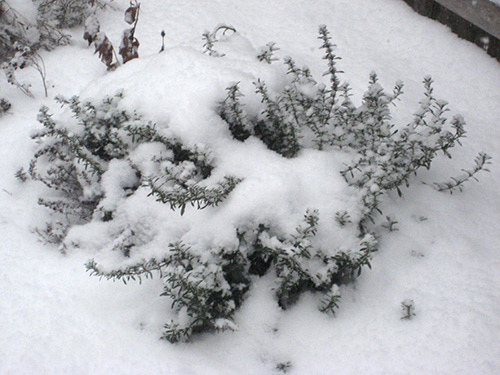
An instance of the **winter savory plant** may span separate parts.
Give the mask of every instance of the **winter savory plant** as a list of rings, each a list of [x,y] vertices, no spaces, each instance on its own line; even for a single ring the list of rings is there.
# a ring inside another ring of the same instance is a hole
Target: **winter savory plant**
[[[431,77],[424,78],[424,97],[412,121],[403,127],[393,124],[390,110],[402,93],[403,84],[399,81],[390,93],[381,86],[375,73],[370,74],[368,87],[359,106],[352,102],[349,85],[340,81],[336,55],[327,28],[321,25],[319,35],[327,68],[321,81],[316,80],[307,67],[300,68],[290,57],[284,60],[287,70],[282,91],[273,90],[261,79],[253,83],[261,105],[248,105],[238,83],[227,88],[225,100],[213,104],[213,115],[225,130],[229,141],[235,148],[254,147],[283,168],[297,170],[305,154],[320,160],[345,160],[338,169],[325,169],[318,172],[331,178],[337,191],[350,195],[324,199],[355,202],[328,213],[322,206],[308,208],[296,214],[304,206],[294,203],[280,217],[263,206],[258,215],[250,216],[241,203],[250,201],[248,211],[256,204],[248,195],[255,191],[258,180],[249,174],[226,173],[222,168],[223,160],[208,147],[187,142],[164,124],[157,125],[122,105],[124,93],[97,100],[82,101],[79,97],[56,99],[70,110],[71,119],[55,119],[44,106],[38,118],[43,127],[33,135],[37,148],[28,170],[29,176],[48,187],[38,201],[52,212],[52,219],[37,231],[46,243],[58,244],[62,252],[86,246],[98,248],[100,259],[91,259],[86,266],[91,275],[126,282],[159,276],[163,281],[163,295],[172,301],[172,318],[166,322],[163,337],[171,342],[184,341],[201,332],[237,329],[233,318],[258,277],[272,278],[277,304],[286,310],[305,292],[317,293],[319,311],[333,314],[339,305],[342,286],[354,281],[365,266],[369,267],[381,233],[377,222],[383,197],[392,191],[402,194],[402,187],[410,184],[421,169],[428,169],[439,154],[451,157],[451,150],[465,137],[464,120],[461,116],[447,117],[447,103],[434,97]],[[490,162],[488,155],[480,154],[474,169],[448,183],[434,185],[440,190],[457,190]],[[272,64],[276,45],[271,43],[259,51],[256,64]],[[204,36],[209,57],[227,58],[213,50],[214,33]],[[394,218],[386,217],[390,230],[396,230]],[[26,179],[26,173],[19,171],[19,178]]]

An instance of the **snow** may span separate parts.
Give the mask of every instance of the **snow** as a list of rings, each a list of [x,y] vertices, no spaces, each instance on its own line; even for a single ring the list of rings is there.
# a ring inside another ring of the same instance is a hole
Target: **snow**
[[[270,276],[255,280],[248,298],[235,318],[239,331],[199,336],[193,343],[173,345],[157,340],[171,312],[159,279],[143,281],[142,285],[107,282],[88,277],[83,266],[109,236],[110,228],[96,223],[74,228],[70,237],[81,246],[62,256],[56,248],[40,244],[31,229],[44,222],[47,213],[36,204],[41,185],[21,183],[12,177],[19,166],[28,164],[34,148],[29,133],[39,127],[35,115],[43,103],[60,116],[67,116],[51,98],[43,98],[43,89],[35,71],[20,72],[19,79],[31,82],[37,101],[24,97],[2,80],[0,96],[10,99],[14,108],[0,119],[0,208],[0,374],[276,374],[277,364],[290,362],[289,374],[496,374],[500,372],[500,254],[498,250],[500,209],[498,161],[500,157],[498,118],[500,114],[500,64],[472,44],[459,39],[445,27],[417,15],[401,1],[374,0],[304,1],[228,1],[142,1],[136,36],[141,43],[139,58],[109,74],[76,30],[73,45],[44,54],[50,95],[101,97],[124,88],[125,103],[192,145],[205,145],[213,151],[217,166],[212,178],[214,183],[228,173],[246,176],[220,208],[182,217],[144,205],[145,193],[137,192],[122,208],[125,215],[143,224],[142,230],[153,238],[158,235],[146,224],[163,219],[160,242],[172,236],[202,237],[211,242],[220,222],[236,225],[241,216],[230,207],[240,207],[255,222],[272,217],[284,228],[294,228],[307,208],[318,208],[328,224],[338,210],[352,211],[357,197],[324,170],[337,170],[344,161],[310,150],[291,162],[267,150],[260,142],[251,139],[242,144],[233,140],[210,106],[224,98],[226,86],[238,81],[250,108],[259,106],[251,81],[261,78],[274,89],[283,86],[278,73],[285,69],[278,61],[270,65],[258,62],[251,52],[271,41],[277,42],[277,57],[294,56],[299,66],[308,65],[317,78],[324,70],[316,34],[319,24],[327,24],[342,59],[339,64],[353,87],[354,101],[359,101],[371,71],[375,70],[386,88],[399,79],[405,82],[404,95],[394,114],[395,121],[409,121],[422,95],[422,78],[430,73],[435,81],[435,94],[449,101],[453,112],[461,112],[467,121],[468,136],[462,148],[453,151],[454,160],[438,159],[432,170],[421,175],[401,197],[389,196],[382,207],[384,214],[397,218],[399,232],[385,233],[371,265],[353,286],[342,287],[342,302],[334,319],[317,311],[316,296],[307,294],[289,311],[281,311],[274,300]],[[463,194],[445,195],[419,182],[442,181],[471,165],[478,150],[493,156],[492,173],[480,175],[480,183],[467,185]],[[216,59],[202,54],[201,32],[223,22],[234,25],[239,33],[214,47],[227,56]],[[122,18],[129,1],[113,1],[118,10],[99,14],[101,28],[116,45],[126,25]],[[118,180],[123,186],[135,183],[117,161],[108,171],[110,179],[103,184],[114,206],[123,198],[114,183]],[[401,303],[408,299],[414,300],[416,317],[401,321]],[[154,167],[145,163],[154,149],[136,149],[132,157],[149,171]],[[166,52],[158,54],[163,28],[166,32]],[[338,243],[339,231],[324,239]],[[230,232],[215,236],[230,241]],[[195,223],[208,223],[204,229]]]
[[[137,182],[137,177],[135,172],[127,162],[122,160],[111,160],[109,164],[108,169],[102,178],[102,184],[104,191],[105,197],[101,203],[101,207],[107,211],[113,211],[121,204],[122,204],[126,194],[125,189],[134,186]]]

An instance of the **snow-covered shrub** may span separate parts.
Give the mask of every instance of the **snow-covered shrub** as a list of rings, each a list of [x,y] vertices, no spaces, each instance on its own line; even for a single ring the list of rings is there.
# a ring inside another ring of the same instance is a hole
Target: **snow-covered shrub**
[[[27,38],[28,27],[25,27],[22,17],[17,11],[4,1],[3,0],[0,4],[0,62],[6,62],[15,52],[13,47],[15,43]]]
[[[18,81],[15,74],[17,70],[32,67],[39,72],[44,89],[45,96],[48,97],[46,78],[46,72],[44,60],[42,58],[37,52],[28,46],[24,45],[17,41],[14,45],[16,52],[12,58],[8,62],[4,62],[2,66],[7,78],[8,83],[15,86],[25,94],[31,97],[34,97],[30,89],[30,85],[26,83],[22,83]]]
[[[314,211],[305,213],[303,223],[296,228],[295,233],[287,234],[278,233],[278,229],[264,224],[238,228],[236,233],[238,240],[235,246],[203,249],[195,249],[182,242],[170,243],[162,258],[154,258],[117,269],[105,270],[93,260],[88,262],[87,267],[91,274],[108,279],[127,281],[153,277],[153,272],[160,274],[164,282],[164,291],[162,295],[170,297],[177,312],[177,318],[166,324],[163,338],[173,342],[189,339],[193,333],[237,328],[232,320],[235,312],[242,303],[252,280],[251,275],[261,276],[272,271],[275,275],[276,295],[279,305],[285,309],[294,304],[304,291],[322,292],[323,296],[318,307],[321,312],[334,313],[340,299],[339,285],[352,281],[360,273],[363,266],[369,265],[372,252],[376,251],[376,241],[372,234],[367,234],[359,240],[360,248],[352,251],[340,251],[333,256],[322,250],[315,240],[320,213]]]
[[[280,60],[278,58],[274,57],[274,52],[278,51],[280,49],[276,47],[276,42],[270,42],[265,45],[265,46],[260,48],[258,53],[257,58],[259,61],[263,61],[269,64],[270,64],[275,61],[276,61]]]
[[[86,17],[97,10],[106,7],[111,0],[32,0],[37,11],[36,15],[36,19],[29,20],[22,14],[5,1],[0,2],[0,44],[3,48],[1,50],[0,61],[5,61],[14,54],[16,53],[15,43],[19,43],[35,51],[41,48],[50,50],[60,45],[68,44],[70,40],[70,36],[61,30],[82,24]]]
[[[113,219],[118,200],[132,193],[141,186],[148,186],[152,195],[172,208],[185,209],[186,204],[202,206],[218,204],[238,182],[229,176],[216,188],[199,187],[198,183],[210,175],[212,167],[207,153],[200,150],[186,148],[173,138],[160,134],[152,123],[143,121],[136,113],[129,113],[118,107],[123,94],[119,93],[114,96],[105,98],[101,103],[83,102],[76,96],[70,99],[58,98],[58,102],[70,108],[77,122],[59,123],[53,120],[46,106],[41,109],[38,118],[44,127],[31,136],[39,144],[29,168],[31,178],[42,182],[53,191],[53,195],[39,198],[39,203],[53,211],[54,219],[43,229],[38,231],[49,243],[61,243],[70,225],[96,220],[109,221]],[[144,161],[154,166],[138,165],[129,159],[129,154],[146,143],[156,150],[155,159]],[[155,174],[148,173],[147,169],[155,168]]]
[[[63,30],[75,27],[83,24],[87,17],[96,13],[96,11],[106,8],[112,0],[33,0],[37,10],[36,28],[39,33],[39,45],[48,51],[60,45],[70,44],[70,35],[66,34]]]
[[[376,239],[370,234],[365,235],[359,242],[359,250],[346,252],[340,251],[332,256],[327,253],[318,246],[315,240],[319,219],[319,211],[307,211],[302,223],[295,229],[295,233],[285,234],[277,234],[273,228],[262,224],[257,227],[250,239],[245,236],[239,237],[251,246],[246,250],[249,266],[249,273],[262,276],[272,269],[276,275],[276,295],[280,306],[285,309],[292,305],[304,291],[314,291],[323,292],[325,296],[321,302],[320,310],[326,312],[333,312],[339,297],[338,285],[344,284],[352,280],[360,272],[362,267],[369,264],[372,252],[376,251]]]
[[[359,106],[352,103],[349,84],[340,82],[336,61],[340,59],[334,52],[334,48],[326,26],[320,26],[319,38],[323,43],[321,47],[325,52],[324,59],[327,63],[327,69],[324,74],[329,79],[329,86],[317,82],[307,67],[299,68],[291,58],[287,57],[284,61],[288,69],[289,83],[280,94],[271,94],[261,79],[254,83],[263,105],[261,113],[247,113],[242,102],[242,96],[237,84],[229,87],[227,97],[219,106],[218,113],[227,124],[234,138],[243,141],[252,135],[261,139],[268,148],[288,158],[295,157],[302,148],[315,148],[319,150],[336,149],[352,152],[353,159],[340,173],[349,184],[358,188],[363,192],[364,217],[359,224],[363,226],[378,208],[381,195],[395,189],[401,196],[401,186],[408,186],[411,178],[421,168],[429,169],[434,158],[440,153],[451,158],[449,150],[459,143],[465,134],[463,117],[456,115],[451,120],[447,118],[448,103],[433,96],[432,78],[424,78],[425,95],[411,123],[397,127],[391,121],[391,108],[402,93],[403,82],[397,82],[392,92],[387,92],[379,83],[376,73],[371,73],[367,89]],[[476,167],[455,183],[462,183],[470,179],[488,163],[489,157],[481,154],[476,161]],[[437,185],[442,190],[449,190],[453,184]]]
[[[216,59],[185,48],[174,49],[157,56],[161,69],[144,69],[150,62],[129,65],[107,77],[109,83],[121,74],[144,74],[145,82],[152,82],[146,93],[155,98],[155,89],[174,103],[150,103],[145,107],[155,112],[157,105],[167,109],[155,118],[168,118],[171,123],[161,122],[157,128],[134,113],[121,110],[120,96],[105,99],[102,103],[80,103],[78,98],[61,101],[72,110],[75,121],[54,120],[44,108],[39,116],[45,129],[33,136],[40,144],[30,169],[31,177],[46,184],[54,197],[42,196],[40,203],[54,210],[54,218],[41,233],[49,242],[60,242],[65,249],[86,249],[94,255],[86,265],[91,275],[126,282],[160,275],[165,295],[172,301],[172,316],[168,318],[163,337],[172,342],[187,340],[195,333],[236,328],[233,318],[256,277],[265,276],[272,285],[278,304],[284,309],[291,307],[304,292],[318,293],[319,311],[334,313],[339,304],[341,287],[353,281],[370,262],[377,247],[380,226],[373,225],[383,194],[407,184],[420,168],[430,168],[431,161],[440,151],[449,157],[449,151],[464,135],[463,120],[456,116],[449,125],[445,116],[446,104],[433,98],[431,79],[425,80],[426,96],[412,124],[397,128],[391,122],[390,106],[402,92],[401,83],[390,93],[384,92],[373,73],[361,104],[357,106],[350,100],[349,87],[338,79],[337,60],[326,28],[322,27],[320,33],[328,69],[326,73],[328,85],[317,83],[308,68],[299,68],[291,58],[286,59],[288,84],[278,94],[262,81],[256,81],[258,99],[251,106],[244,102],[238,85],[229,86],[226,99],[217,104],[207,86],[217,83],[219,70],[231,56],[230,38],[219,40],[226,56]],[[158,84],[165,76],[165,66],[180,66],[184,74],[167,75],[174,89]],[[241,77],[248,77],[247,69],[253,62],[259,71],[269,65],[258,62],[252,49]],[[143,95],[144,91],[123,79],[118,82],[132,95]],[[396,231],[394,219],[387,217],[387,229]],[[206,140],[214,156],[210,157],[202,143]],[[199,77],[207,77],[207,85],[200,84]],[[196,114],[186,112],[191,108],[197,108]]]
[[[12,105],[11,104],[9,101],[3,98],[0,98],[0,116],[7,112],[8,112]]]
[[[220,36],[219,38],[218,34],[220,30],[223,37],[228,31],[236,34],[236,29],[232,26],[224,24],[220,24],[215,27],[213,31],[211,32],[207,30],[202,34],[202,39],[204,42],[204,52],[210,56],[217,57],[222,57],[225,55],[220,53],[215,50],[215,45],[219,40]]]
[[[248,264],[240,248],[228,249],[207,249],[202,253],[198,253],[182,242],[176,242],[168,245],[165,257],[160,260],[153,259],[126,269],[106,273],[101,271],[93,260],[87,264],[88,269],[95,275],[112,279],[118,279],[123,278],[127,280],[144,277],[152,277],[152,271],[160,272],[164,281],[164,291],[162,295],[172,298],[174,308],[178,309],[178,318],[166,324],[163,338],[175,342],[188,338],[194,333],[212,330],[234,329],[235,326],[231,319],[235,311],[241,304],[245,293],[249,288],[250,280],[248,276]]]
[[[0,63],[9,83],[20,89],[27,96],[34,97],[30,90],[30,85],[26,83],[22,83],[18,81],[15,74],[17,70],[32,66],[38,70],[42,78],[43,83],[45,88],[45,71],[42,58],[36,52],[41,46],[42,36],[35,25],[33,25],[18,12],[7,3],[2,1],[0,4]]]
[[[43,60],[38,51],[42,49],[51,50],[58,46],[68,44],[71,37],[62,30],[80,24],[92,12],[107,5],[108,1],[100,0],[32,0],[37,8],[37,18],[29,21],[6,1],[0,1],[0,62],[10,84],[15,86],[28,96],[33,97],[29,84],[18,81],[15,75],[16,70],[28,67],[34,67],[40,74],[46,95],[47,97],[47,88],[45,78],[45,69]]]
[[[108,0],[33,0],[38,8],[39,21],[43,24],[48,23],[58,28],[71,28],[82,24],[90,13],[91,12],[96,9],[101,9],[107,6],[110,1]]]

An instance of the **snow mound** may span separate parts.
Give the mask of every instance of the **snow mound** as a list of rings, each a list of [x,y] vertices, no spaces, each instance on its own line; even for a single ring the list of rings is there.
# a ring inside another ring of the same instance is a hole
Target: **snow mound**
[[[97,249],[107,249],[115,234],[120,231],[115,226],[139,224],[153,228],[159,234],[153,242],[148,242],[147,248],[137,252],[137,257],[146,258],[160,255],[163,244],[182,240],[201,248],[223,247],[236,242],[236,229],[242,225],[272,224],[285,233],[292,233],[300,222],[306,210],[320,208],[321,247],[334,248],[330,251],[347,250],[360,241],[356,237],[356,228],[339,226],[335,221],[336,211],[347,211],[356,219],[359,208],[359,193],[347,185],[338,172],[348,157],[342,153],[305,150],[295,159],[287,159],[267,149],[261,141],[252,138],[242,143],[233,139],[225,124],[214,111],[223,97],[226,87],[235,82],[241,82],[243,92],[253,92],[252,82],[262,78],[277,90],[284,85],[275,78],[284,76],[278,67],[260,62],[256,58],[257,52],[245,38],[237,34],[219,43],[225,58],[211,57],[188,47],[177,47],[160,54],[133,61],[97,81],[92,82],[83,92],[81,97],[101,97],[123,91],[122,107],[129,111],[136,111],[146,119],[154,122],[159,129],[181,140],[185,145],[208,148],[216,166],[206,183],[216,182],[228,174],[242,180],[221,206],[200,210],[188,206],[183,216],[149,197],[147,189],[140,189],[125,199],[122,186],[134,178],[121,161],[114,162],[103,176],[103,186],[106,192],[105,205],[117,208],[116,220],[111,223],[93,223],[75,227],[69,233],[67,242],[93,253]],[[137,165],[147,165],[159,153],[158,144],[141,145],[130,156]],[[259,106],[253,95],[248,95],[248,106]],[[106,233],[99,239],[97,233]],[[97,230],[96,226],[108,229]]]

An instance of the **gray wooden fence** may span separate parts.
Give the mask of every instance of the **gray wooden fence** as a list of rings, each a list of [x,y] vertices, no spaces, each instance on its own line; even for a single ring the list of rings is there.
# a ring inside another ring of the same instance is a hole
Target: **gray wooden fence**
[[[422,15],[438,21],[450,27],[452,31],[461,37],[474,43],[482,48],[491,56],[495,58],[500,62],[500,7],[488,0],[403,0],[417,12]]]

